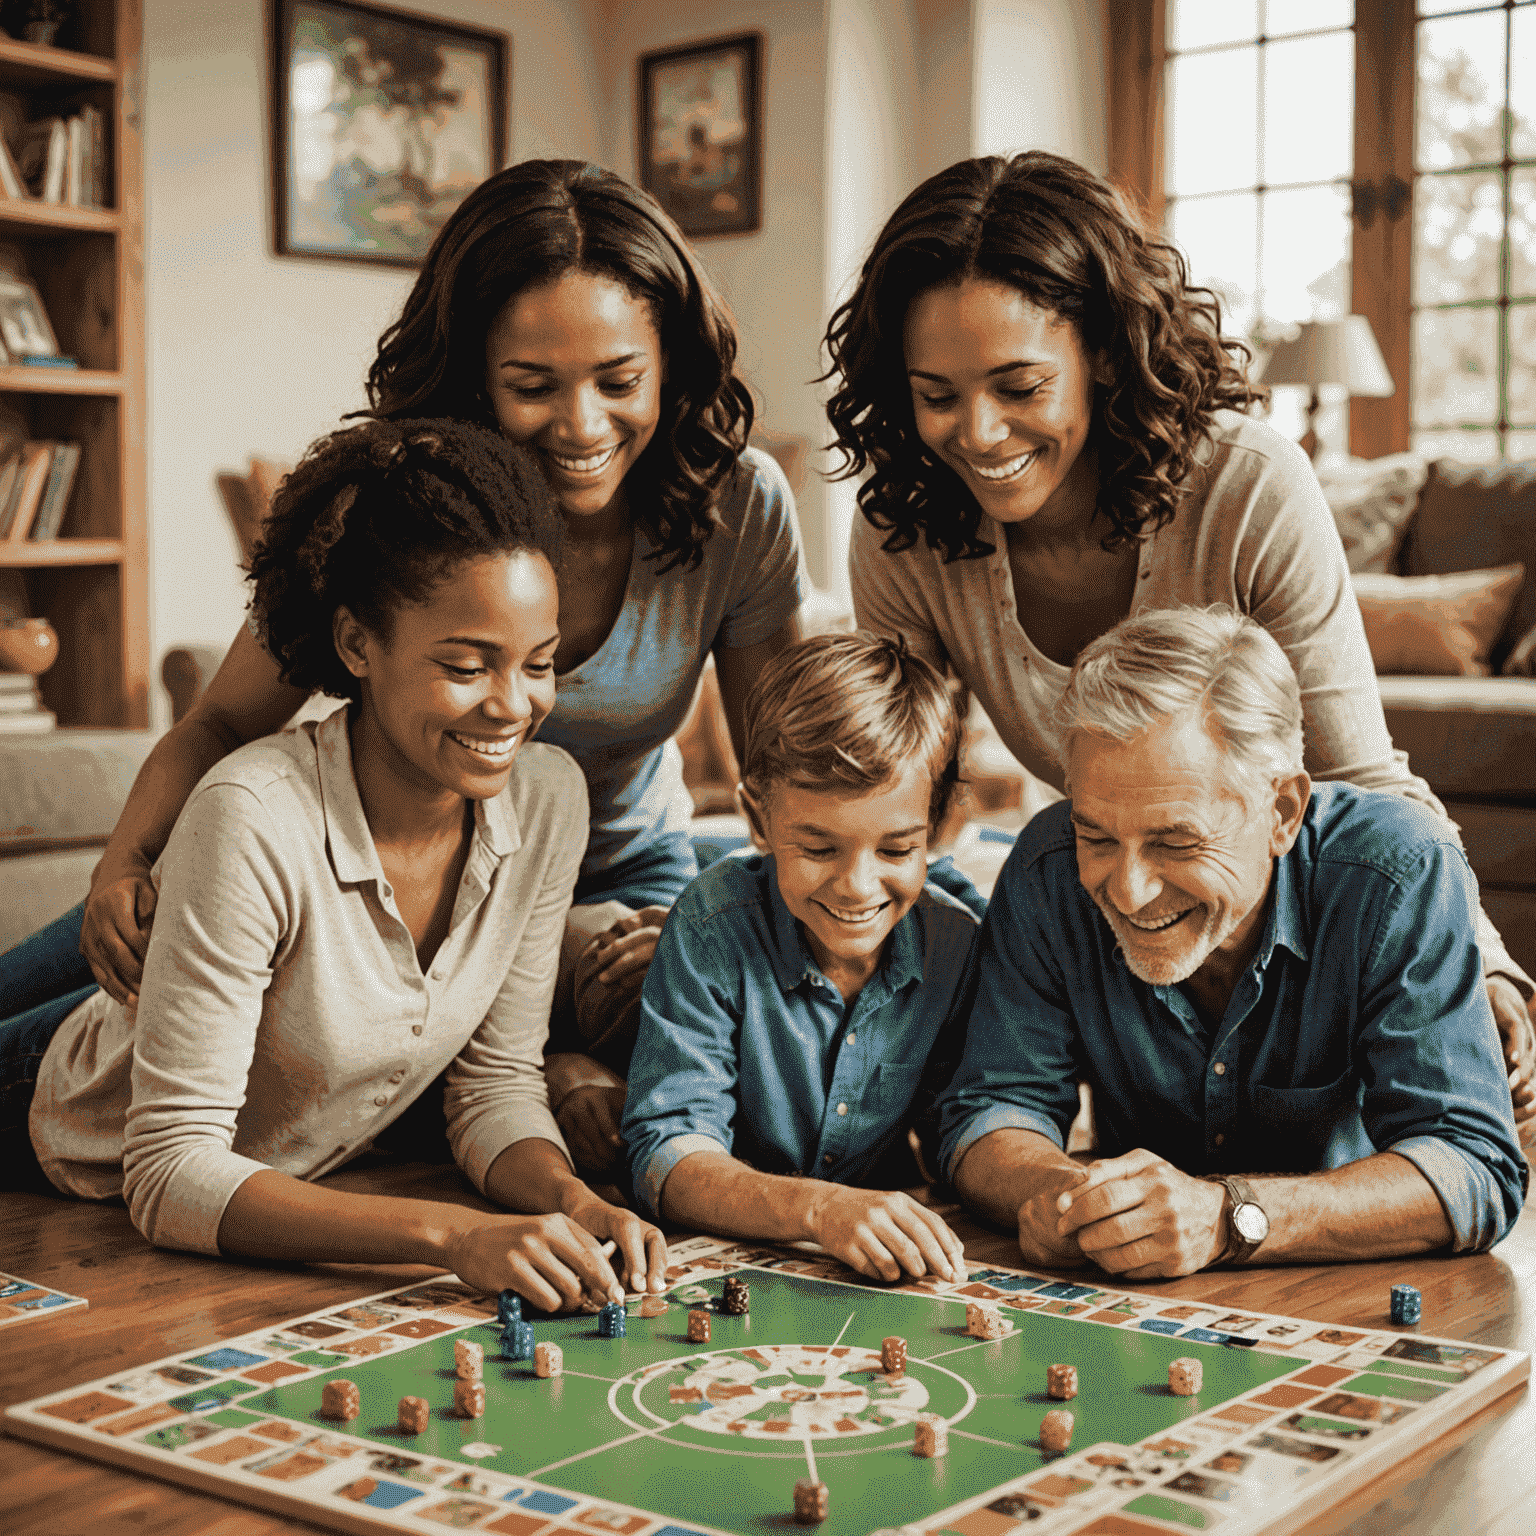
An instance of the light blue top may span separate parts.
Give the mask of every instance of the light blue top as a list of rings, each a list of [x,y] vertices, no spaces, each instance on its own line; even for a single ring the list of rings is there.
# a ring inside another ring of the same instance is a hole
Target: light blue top
[[[1188,1173],[1308,1173],[1390,1150],[1413,1162],[1439,1195],[1459,1251],[1486,1249],[1506,1233],[1520,1212],[1528,1181],[1476,941],[1477,884],[1446,823],[1399,795],[1328,783],[1315,787],[1294,847],[1275,861],[1261,940],[1219,1023],[1202,1023],[1180,986],[1154,986],[1131,975],[1109,926],[1079,879],[1069,801],[1046,808],[1023,831],[997,882],[978,946],[976,988],[961,1065],[941,1106],[942,1162],[947,1176],[979,1138],[1007,1126],[1034,1131],[1061,1145],[1078,1106],[1077,1079],[1092,1082],[1102,1156],[1146,1148]]]
[[[592,828],[581,875],[590,876],[638,853],[662,834],[687,830],[694,810],[682,780],[680,753],[670,741],[689,711],[705,661],[716,645],[739,650],[767,640],[786,623],[811,590],[804,566],[792,494],[778,464],[768,454],[749,448],[715,508],[722,525],[705,543],[701,563],[690,572],[679,565],[662,574],[646,555],[652,546],[637,528],[624,603],[609,635],[592,657],[558,678],[556,703],[538,737],[569,752],[583,769],[589,789]]]
[[[891,932],[877,969],[850,1004],[819,970],[778,890],[775,860],[754,854],[721,859],[692,882],[672,909],[645,981],[622,1128],[636,1194],[655,1213],[666,1178],[681,1159],[701,1149],[732,1153],[762,1172],[813,1176],[844,1184],[889,1187],[889,1171],[906,1146],[904,1130],[925,1096],[925,1064],[941,1084],[955,1060],[947,1041],[967,973],[978,920],[964,906],[931,883]]]

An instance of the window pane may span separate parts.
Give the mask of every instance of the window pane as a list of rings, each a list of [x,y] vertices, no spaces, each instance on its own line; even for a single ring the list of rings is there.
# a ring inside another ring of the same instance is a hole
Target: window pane
[[[1263,314],[1267,322],[1293,322],[1336,317],[1347,312],[1350,292],[1350,239],[1349,196],[1347,187],[1326,187],[1268,194],[1265,199],[1262,251]]]
[[[1536,295],[1536,170],[1513,171],[1510,181],[1510,236],[1511,258],[1510,293],[1515,297]]]
[[[1505,21],[1503,9],[1420,24],[1418,31],[1418,65],[1416,165],[1425,169],[1499,161],[1503,154],[1501,126],[1505,54]]]
[[[1513,422],[1536,423],[1536,304],[1510,307],[1509,313],[1509,340],[1508,419]]]
[[[1273,44],[1267,48],[1263,179],[1270,184],[1323,180],[1349,174],[1352,166],[1354,97],[1354,36],[1349,31]]]
[[[1536,6],[1515,11],[1512,20],[1511,49],[1511,147],[1515,158],[1536,156]]]
[[[1349,26],[1354,22],[1355,0],[1268,0],[1265,10],[1264,27],[1267,35],[1276,36],[1337,26]]]
[[[1499,457],[1497,437],[1493,430],[1479,431],[1457,431],[1413,432],[1411,439],[1412,450],[1430,460],[1448,458],[1474,462],[1491,462]]]
[[[1423,311],[1414,317],[1412,335],[1412,392],[1414,421],[1427,427],[1491,425],[1497,420],[1497,309]]]
[[[1431,304],[1500,296],[1501,240],[1503,222],[1502,179],[1498,173],[1468,173],[1420,177],[1414,190],[1414,220],[1413,302]]]
[[[1223,330],[1230,334],[1249,335],[1254,322],[1254,294],[1257,270],[1257,198],[1252,192],[1176,202],[1171,206],[1170,237],[1184,252],[1190,263],[1192,281],[1215,291],[1221,301]]]
[[[1169,67],[1169,114],[1173,129],[1169,135],[1168,191],[1173,195],[1241,188],[1257,183],[1257,47],[1249,47],[1207,55],[1195,55],[1171,60]]]
[[[1174,50],[1255,38],[1259,31],[1257,0],[1169,0],[1167,8],[1167,45]]]

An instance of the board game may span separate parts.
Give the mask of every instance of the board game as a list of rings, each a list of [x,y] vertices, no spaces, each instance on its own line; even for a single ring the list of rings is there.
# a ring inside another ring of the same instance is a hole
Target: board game
[[[448,1277],[387,1292],[45,1396],[6,1411],[8,1432],[345,1532],[440,1532],[446,1527],[521,1536],[749,1536],[795,1528],[796,1481],[825,1484],[824,1536],[1015,1536],[1020,1531],[1121,1536],[1213,1529],[1226,1536],[1293,1529],[1528,1378],[1530,1357],[1389,1327],[1367,1330],[1222,1309],[1013,1269],[972,1265],[966,1281],[875,1286],[823,1256],[695,1238],[672,1248],[665,1308],[629,1299],[622,1338],[602,1338],[592,1316],[530,1317],[536,1338],[563,1352],[563,1371],[541,1380],[532,1361],[502,1359],[497,1302]],[[457,1341],[483,1345],[484,1413],[464,1418],[454,1408]],[[1063,1408],[1076,1418],[1070,1448],[1054,1455],[1040,1446],[1042,1418]],[[327,1382],[354,1382],[356,1417],[342,1423],[322,1413]],[[966,1333],[967,1304],[1002,1314],[1005,1336],[981,1340]],[[1168,1365],[1179,1358],[1200,1362],[1199,1394],[1173,1395]],[[1078,1393],[1067,1402],[1047,1397],[1047,1366],[1075,1365]],[[948,1448],[931,1458],[914,1453],[914,1426],[943,1426]],[[721,1303],[726,1277],[748,1282],[749,1311],[733,1316]],[[420,1433],[401,1428],[401,1397],[424,1398]],[[708,1314],[710,1341],[689,1342],[688,1312]],[[907,1341],[901,1369],[886,1369],[882,1340]]]
[[[0,1272],[0,1328],[47,1316],[56,1311],[88,1306],[87,1299],[38,1285],[20,1277]]]

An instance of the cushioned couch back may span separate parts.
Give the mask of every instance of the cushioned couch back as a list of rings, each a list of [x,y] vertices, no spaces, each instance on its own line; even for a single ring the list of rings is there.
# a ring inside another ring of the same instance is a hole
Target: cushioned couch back
[[[1443,460],[1431,464],[1399,558],[1401,574],[1430,575],[1524,563],[1526,576],[1510,618],[1490,655],[1495,675],[1512,647],[1536,622],[1536,462],[1512,462],[1479,466]]]

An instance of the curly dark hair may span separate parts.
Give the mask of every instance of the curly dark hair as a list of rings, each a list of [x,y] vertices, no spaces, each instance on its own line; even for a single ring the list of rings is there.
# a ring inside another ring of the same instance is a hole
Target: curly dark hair
[[[1034,150],[1009,159],[992,155],[959,162],[917,186],[888,220],[865,263],[856,292],[833,315],[824,341],[832,363],[824,378],[839,380],[826,408],[843,458],[838,479],[872,472],[857,494],[860,508],[872,526],[888,532],[886,551],[910,550],[921,534],[945,561],[990,554],[995,547],[979,536],[981,508],[959,477],[927,450],[917,432],[903,353],[904,324],[912,301],[935,287],[977,277],[1005,282],[1038,306],[1073,324],[1088,355],[1104,354],[1113,382],[1098,391],[1089,446],[1099,454],[1097,510],[1108,523],[1107,550],[1143,538],[1171,520],[1218,407],[1243,409],[1266,394],[1246,380],[1247,346],[1221,336],[1220,303],[1210,290],[1191,285],[1185,260],[1175,247],[1154,237],[1125,197],[1100,177],[1064,157]]]
[[[398,606],[426,602],[434,588],[464,561],[478,556],[522,550],[537,552],[558,566],[565,526],[544,478],[530,455],[485,428],[454,420],[372,421],[336,432],[314,443],[279,487],[249,566],[251,605],[259,637],[291,685],[356,701],[361,682],[342,664],[333,639],[333,617],[341,606],[387,643]]]
[[[657,432],[629,475],[631,507],[662,569],[697,566],[705,543],[719,525],[716,502],[736,469],[753,422],[753,405],[746,385],[733,373],[738,344],[731,315],[678,229],[652,197],[615,174],[585,161],[532,159],[495,174],[471,191],[438,232],[399,318],[384,331],[366,383],[372,414],[380,418],[453,417],[495,428],[496,418],[484,388],[486,336],[500,311],[517,293],[579,271],[608,278],[650,308],[667,366]]]

